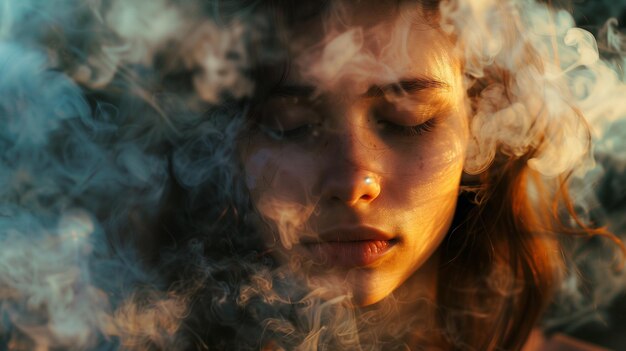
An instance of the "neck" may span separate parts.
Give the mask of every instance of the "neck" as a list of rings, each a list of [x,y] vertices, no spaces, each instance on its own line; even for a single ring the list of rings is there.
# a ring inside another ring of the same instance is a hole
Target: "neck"
[[[411,348],[412,345],[427,345],[438,340],[440,332],[436,316],[437,275],[439,263],[439,257],[436,251],[423,265],[389,296],[377,303],[369,306],[358,308],[357,315],[359,323],[359,336],[363,344],[380,343],[391,343],[396,344],[401,341]]]

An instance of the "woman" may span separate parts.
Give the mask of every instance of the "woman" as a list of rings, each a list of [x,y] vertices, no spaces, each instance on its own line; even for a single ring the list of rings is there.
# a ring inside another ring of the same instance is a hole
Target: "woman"
[[[214,259],[228,247],[237,247],[239,257],[217,268],[224,280],[200,274],[211,299],[186,321],[189,330],[206,330],[208,343],[222,347],[280,348],[469,349],[520,349],[547,306],[562,278],[564,266],[557,240],[559,235],[603,233],[586,227],[573,212],[565,184],[570,170],[588,152],[589,138],[584,121],[558,80],[544,79],[543,47],[524,36],[522,24],[501,27],[493,41],[503,46],[498,53],[480,52],[481,47],[467,48],[477,31],[459,24],[477,8],[477,4],[430,1],[389,1],[366,3],[343,1],[303,5],[274,1],[257,4],[252,13],[269,19],[276,36],[250,44],[260,58],[251,57],[255,94],[244,106],[243,122],[234,119],[240,130],[232,156],[239,165],[241,198],[250,197],[252,213],[244,205],[226,206],[252,226],[218,243],[208,235],[205,255]],[[514,4],[493,4],[485,5],[483,17],[516,14]],[[229,294],[219,293],[222,303],[215,303],[215,286],[224,281],[236,282]],[[570,154],[555,160],[554,149],[569,144]],[[545,105],[549,95],[562,96],[565,102]],[[223,21],[231,21],[225,4],[218,11]],[[536,5],[529,9],[549,13],[546,7]],[[261,245],[253,240],[258,229]]]
[[[569,261],[561,238],[598,235],[618,239],[580,219],[568,194],[568,178],[590,160],[590,132],[578,105],[594,87],[584,74],[601,74],[593,40],[574,29],[568,16],[535,2],[402,0],[309,2],[243,1],[183,2],[174,10],[163,1],[88,7],[94,12],[91,29],[96,34],[103,22],[114,32],[96,44],[89,40],[51,52],[51,59],[86,90],[91,109],[76,102],[79,118],[50,127],[52,164],[33,169],[47,171],[54,184],[69,184],[70,199],[50,203],[52,196],[42,197],[41,205],[52,212],[74,206],[89,208],[93,217],[79,211],[53,225],[74,238],[65,262],[85,254],[95,285],[114,306],[100,308],[87,320],[105,344],[109,337],[126,349],[334,349],[521,350],[528,338],[563,283]],[[62,295],[64,304],[45,315],[51,338],[11,313],[7,335],[28,335],[42,345],[87,347],[98,344],[58,319],[73,301],[92,301],[94,288],[87,294]],[[0,298],[9,301],[49,301],[1,275],[11,294]],[[107,245],[81,246],[80,233],[97,232],[92,222],[101,222]],[[100,267],[136,275],[132,283],[119,283],[94,272]],[[53,26],[45,45],[63,47],[76,32],[69,25],[62,40],[53,36],[63,30]],[[139,248],[142,271],[127,269],[133,258],[123,255],[128,246]],[[65,278],[56,286],[75,288],[75,278]],[[72,161],[81,159],[111,162],[106,166]],[[71,56],[95,46],[99,54]],[[28,200],[9,198],[30,209]],[[132,30],[136,22],[148,26],[141,31]],[[95,247],[111,247],[104,253],[90,251]]]

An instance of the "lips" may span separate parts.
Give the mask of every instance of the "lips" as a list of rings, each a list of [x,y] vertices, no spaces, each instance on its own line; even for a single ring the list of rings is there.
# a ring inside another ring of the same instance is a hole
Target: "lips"
[[[355,267],[362,267],[371,265],[377,262],[391,250],[397,241],[388,233],[369,227],[359,226],[361,227],[338,228],[320,233],[318,241],[303,242],[302,244],[308,251],[316,262],[323,264],[332,266]]]

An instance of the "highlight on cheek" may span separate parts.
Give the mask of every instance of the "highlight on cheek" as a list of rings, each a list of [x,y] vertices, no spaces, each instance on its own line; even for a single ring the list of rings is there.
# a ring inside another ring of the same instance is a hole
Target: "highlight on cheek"
[[[575,1],[564,7],[557,1],[520,0],[258,1],[241,0],[61,1],[0,1],[0,350],[398,350],[541,350],[560,342],[563,332],[610,349],[623,350],[625,269],[626,207],[626,84],[623,21],[626,5],[611,0]]]

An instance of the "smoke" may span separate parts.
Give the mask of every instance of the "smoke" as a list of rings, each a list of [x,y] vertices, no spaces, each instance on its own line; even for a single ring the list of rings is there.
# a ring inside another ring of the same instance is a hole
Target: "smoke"
[[[538,143],[539,139],[544,137],[551,142],[528,164],[547,176],[556,176],[579,166],[587,148],[587,144],[581,119],[574,107],[569,89],[571,82],[568,73],[579,69],[592,71],[599,58],[592,35],[575,28],[571,16],[563,11],[554,13],[544,5],[529,2],[515,3],[488,2],[461,2],[455,6],[447,5],[442,8],[443,29],[459,35],[458,48],[466,65],[465,70],[471,79],[476,80],[493,74],[490,70],[498,69],[513,73],[508,77],[504,77],[499,81],[488,82],[476,104],[475,115],[471,126],[473,138],[468,155],[467,172],[477,173],[489,166],[498,147],[513,155],[520,155]],[[498,21],[505,16],[512,16],[510,22]],[[540,63],[533,59],[534,54],[543,59]],[[558,150],[570,150],[566,154]]]
[[[246,186],[252,190],[258,180],[243,176],[237,162],[239,137],[246,126],[244,101],[256,93],[250,67],[261,62],[279,62],[282,58],[273,37],[276,24],[255,12],[261,4],[243,1],[234,10],[222,2],[25,0],[0,2],[0,319],[0,349],[179,349],[192,347],[317,349],[327,347],[381,349],[415,326],[428,322],[433,305],[426,299],[399,323],[392,312],[398,303],[380,307],[386,314],[354,312],[342,282],[317,284],[290,268],[278,266],[258,245],[259,215],[251,211]],[[606,224],[617,234],[626,233],[623,216],[626,118],[623,37],[614,19],[608,19],[596,36],[577,27],[570,13],[530,1],[493,1],[445,1],[441,8],[441,29],[455,38],[455,54],[463,60],[467,89],[484,83],[481,96],[475,98],[466,170],[473,174],[488,168],[499,148],[509,155],[521,155],[544,137],[550,142],[528,163],[548,178],[575,170],[574,196],[588,220]],[[309,78],[328,88],[360,76],[389,82],[406,62],[406,27],[396,26],[391,32],[396,42],[376,58],[362,49],[363,29],[348,26],[329,28],[325,41],[312,49],[307,60]],[[563,299],[546,326],[554,328],[587,318],[595,310],[582,307],[606,305],[625,290],[626,277],[614,268],[615,258],[607,255],[604,241],[585,245],[570,243],[577,269],[603,283],[584,283],[573,273],[563,284]],[[302,225],[313,209],[268,199],[261,210],[276,224],[285,249],[297,242]],[[591,125],[594,155],[588,155],[584,123]],[[499,70],[512,73],[499,81],[485,81]],[[388,322],[388,330],[374,330],[381,320]],[[389,28],[376,28],[374,34],[388,34]],[[580,287],[595,285],[588,293]]]
[[[475,114],[471,123],[473,142],[469,146],[466,170],[471,173],[479,173],[490,165],[498,148],[512,155],[520,155],[539,144],[542,137],[549,141],[528,164],[548,178],[574,171],[574,179],[570,187],[579,214],[589,223],[606,226],[609,230],[624,238],[623,203],[624,151],[623,132],[625,113],[623,97],[626,93],[624,79],[623,34],[619,32],[617,19],[607,17],[620,14],[623,4],[588,2],[584,6],[615,7],[596,21],[605,25],[597,26],[596,38],[591,32],[577,27],[571,13],[533,2],[468,1],[444,3],[442,7],[442,28],[458,37],[457,49],[464,58],[469,86],[480,85],[483,91],[474,104]],[[606,309],[616,297],[624,293],[626,277],[619,264],[621,255],[610,240],[595,238],[584,241],[564,239],[565,252],[570,253],[567,277],[544,322],[547,329],[573,331],[591,321],[606,318]],[[494,71],[503,70],[512,74],[500,80],[493,80]],[[585,123],[590,127],[593,154],[586,153],[590,137],[585,132]],[[587,20],[601,12],[583,11],[576,13]]]

